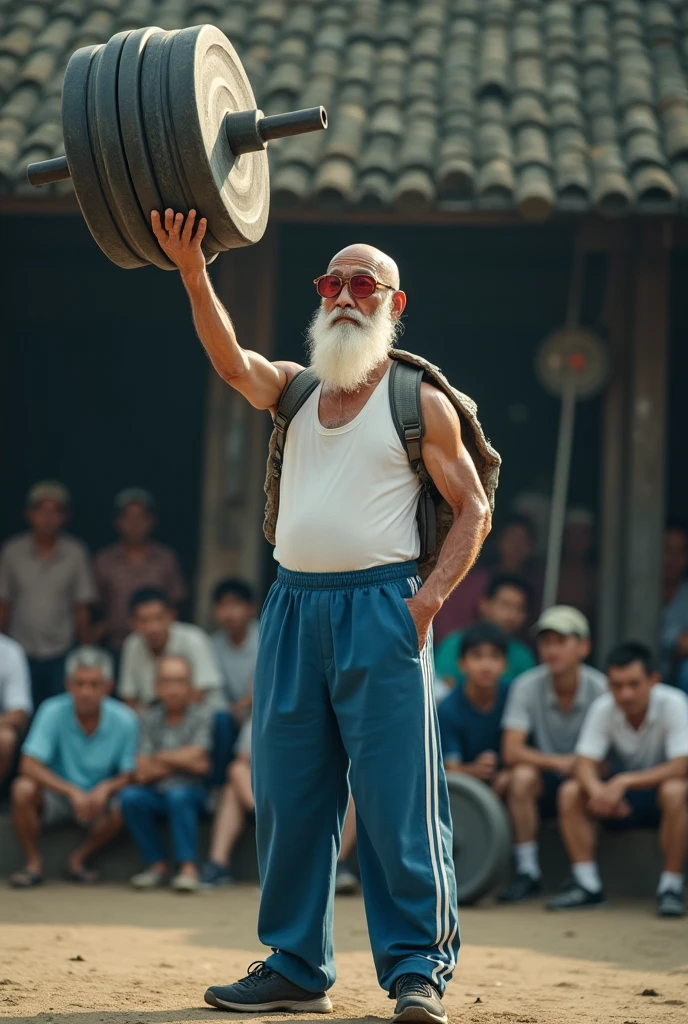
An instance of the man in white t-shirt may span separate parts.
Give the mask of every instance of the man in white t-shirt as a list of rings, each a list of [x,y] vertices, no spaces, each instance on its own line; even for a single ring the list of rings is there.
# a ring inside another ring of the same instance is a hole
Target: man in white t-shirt
[[[0,789],[10,772],[21,740],[25,732],[33,710],[28,662],[23,649],[19,643],[0,632]]]
[[[238,729],[250,716],[252,693],[258,646],[257,604],[253,590],[249,583],[239,578],[225,578],[216,585],[213,592],[213,602],[214,616],[220,628],[211,637],[211,644],[221,676],[223,695]]]
[[[214,659],[209,637],[197,626],[175,621],[175,612],[165,592],[153,587],[136,590],[130,601],[131,624],[133,632],[126,638],[123,646],[118,695],[130,706],[141,709],[150,705],[157,698],[155,688],[158,663],[163,656],[181,656],[191,667],[193,686],[197,697],[214,707],[221,706],[222,701],[220,693],[221,679]]]
[[[683,896],[683,874],[688,845],[688,699],[682,692],[658,682],[658,673],[653,669],[651,652],[642,644],[627,642],[614,649],[608,659],[609,692],[598,698],[588,712],[576,747],[577,761],[574,777],[563,784],[559,797],[560,829],[572,863],[573,882],[547,905],[554,910],[594,906],[604,902],[604,894],[595,856],[596,837],[595,820],[602,820],[609,828],[659,827],[659,840],[665,860],[657,891],[658,915],[679,918],[685,911]],[[605,780],[605,764],[609,759],[613,775]]]

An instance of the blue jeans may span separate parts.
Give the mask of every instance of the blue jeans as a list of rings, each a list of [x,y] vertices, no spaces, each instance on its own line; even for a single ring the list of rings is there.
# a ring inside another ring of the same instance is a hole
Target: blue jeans
[[[65,668],[66,654],[54,658],[44,659],[28,658],[30,672],[34,710],[47,698],[61,694],[65,689]]]
[[[161,792],[146,786],[134,785],[125,788],[121,794],[121,810],[128,828],[146,864],[150,864],[167,860],[167,852],[159,829],[160,821],[166,818],[169,822],[174,859],[177,864],[196,862],[198,851],[198,822],[207,794],[203,785],[177,785]]]

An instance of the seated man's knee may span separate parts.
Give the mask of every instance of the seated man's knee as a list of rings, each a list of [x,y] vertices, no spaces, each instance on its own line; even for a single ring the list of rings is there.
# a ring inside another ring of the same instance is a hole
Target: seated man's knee
[[[119,796],[119,809],[124,812],[140,805],[145,798],[146,794],[144,787],[136,785],[129,785],[121,790]]]
[[[228,767],[228,782],[235,782],[238,780],[244,781],[247,777],[250,779],[250,766],[246,760],[239,758],[234,759]]]
[[[513,767],[511,770],[509,782],[509,792],[515,797],[536,796],[539,780],[539,773],[537,769],[530,765],[524,764],[520,764]]]
[[[579,804],[582,798],[583,792],[582,788],[577,780],[573,779],[567,779],[560,787],[557,794],[557,805],[559,813],[566,813],[572,810],[575,806]]]
[[[658,801],[663,809],[675,808],[685,803],[688,799],[688,779],[671,778],[662,782],[658,788]]]
[[[36,782],[27,776],[20,775],[12,781],[11,790],[11,795],[12,803],[16,806],[21,806],[37,802],[40,795],[40,788]]]

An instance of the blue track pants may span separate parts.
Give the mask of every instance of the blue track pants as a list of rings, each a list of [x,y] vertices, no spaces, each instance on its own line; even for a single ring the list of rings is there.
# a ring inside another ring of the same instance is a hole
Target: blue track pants
[[[419,654],[416,628],[404,601],[420,587],[415,562],[341,574],[299,573],[281,569],[264,606],[254,689],[252,752],[258,851],[262,890],[258,929],[261,941],[274,950],[266,963],[293,982],[313,992],[331,987],[335,978],[332,931],[335,869],[350,784],[357,811],[358,857],[373,955],[381,987],[392,991],[397,978],[406,973],[422,974],[443,990],[455,967],[459,941],[449,808],[433,695],[432,643]]]

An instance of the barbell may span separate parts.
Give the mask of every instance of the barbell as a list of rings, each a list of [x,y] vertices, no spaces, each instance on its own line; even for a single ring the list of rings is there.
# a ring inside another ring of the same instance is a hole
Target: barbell
[[[125,270],[152,264],[166,270],[176,269],[157,243],[150,224],[150,211],[169,208],[185,214],[192,208],[208,220],[202,247],[207,263],[223,250],[257,243],[265,231],[269,209],[269,174],[266,147],[269,140],[327,128],[327,113],[322,106],[269,116],[258,110],[251,86],[237,53],[222,32],[210,24],[173,31],[150,27],[118,33],[105,44],[86,46],[75,51],[66,68],[62,96],[62,120],[65,156],[28,165],[27,178],[34,187],[71,178],[80,208],[93,237],[108,258]]]

